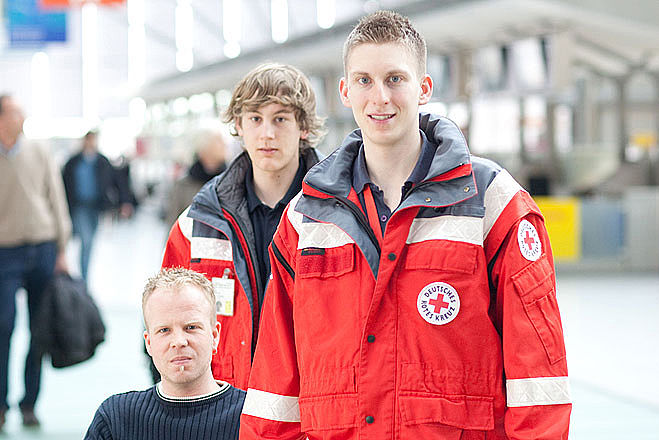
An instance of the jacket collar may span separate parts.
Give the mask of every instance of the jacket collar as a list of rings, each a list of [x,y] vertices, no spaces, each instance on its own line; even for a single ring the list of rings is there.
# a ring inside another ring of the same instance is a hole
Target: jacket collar
[[[318,196],[317,191],[332,196],[347,197],[351,189],[353,180],[352,171],[353,164],[363,143],[361,130],[357,129],[348,135],[341,146],[333,153],[310,170],[304,180],[303,191],[307,194]],[[429,114],[421,113],[419,116],[420,128],[429,141],[437,145],[437,149],[427,174],[423,181],[434,180],[450,171],[466,165],[471,166],[470,154],[465,139],[455,123],[447,118]]]

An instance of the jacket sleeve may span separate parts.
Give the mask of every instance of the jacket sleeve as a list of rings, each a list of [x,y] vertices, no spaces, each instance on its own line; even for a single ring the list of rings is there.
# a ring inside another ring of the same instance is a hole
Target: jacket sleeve
[[[245,402],[241,418],[240,440],[263,439],[285,439],[289,440],[302,438],[298,400],[300,387],[293,324],[293,291],[295,274],[293,269],[297,239],[297,235],[287,220],[286,210],[269,250],[272,273],[267,289],[261,317],[261,326]]]
[[[171,228],[165,248],[162,263],[162,268],[182,267],[190,269],[191,243],[192,226],[193,220],[187,216],[189,208],[187,208],[178,218]]]
[[[503,238],[491,263],[491,284],[495,301],[494,320],[502,337],[507,406],[504,420],[506,432],[510,439],[519,440],[532,439],[555,440],[568,438],[571,405],[564,340],[560,315],[556,298],[556,283],[552,253],[544,221],[537,207],[528,194],[521,191],[513,198],[493,229]]]

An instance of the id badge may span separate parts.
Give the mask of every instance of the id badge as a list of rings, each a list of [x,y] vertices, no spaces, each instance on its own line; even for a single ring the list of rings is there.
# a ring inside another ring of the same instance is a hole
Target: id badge
[[[234,293],[235,279],[223,278],[212,278],[212,284],[216,299],[216,313],[225,316],[234,316]]]

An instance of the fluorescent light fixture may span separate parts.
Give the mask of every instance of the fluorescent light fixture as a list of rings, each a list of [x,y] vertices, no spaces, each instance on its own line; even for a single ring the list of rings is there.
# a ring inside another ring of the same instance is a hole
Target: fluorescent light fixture
[[[97,5],[93,3],[86,3],[82,5],[81,15],[82,17],[82,113],[84,118],[89,119],[94,119],[98,118],[99,94],[98,59],[98,39]]]
[[[317,0],[316,3],[317,19],[317,23],[320,28],[327,29],[331,28],[334,25],[336,16],[335,0]]]
[[[224,51],[224,55],[228,58],[234,58],[238,57],[241,51],[240,45],[236,42],[228,42],[226,43],[225,43],[223,51]]]
[[[223,0],[222,4],[223,6],[223,37],[226,42],[239,42],[242,35],[242,2],[239,0]]]
[[[39,118],[49,117],[51,114],[51,93],[49,56],[44,52],[37,52],[32,56],[31,65],[32,105],[31,114]]]
[[[272,40],[277,43],[284,43],[288,38],[288,4],[287,0],[271,0],[271,22]]]
[[[145,46],[146,42],[145,21],[144,0],[127,0],[128,28],[128,77],[130,85],[134,88],[139,88],[145,81],[146,59],[146,51]]]
[[[177,5],[175,11],[175,35],[177,51],[176,56],[176,65],[178,70],[184,72],[191,70],[193,66],[193,27],[194,25],[193,10],[189,0],[177,0]]]
[[[236,58],[240,53],[240,42],[242,34],[242,1],[238,0],[222,0],[223,12],[223,36],[225,43],[223,50],[224,54],[227,58]]]

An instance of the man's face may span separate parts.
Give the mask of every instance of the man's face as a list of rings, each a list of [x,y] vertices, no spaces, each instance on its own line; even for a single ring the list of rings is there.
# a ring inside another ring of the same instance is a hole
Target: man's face
[[[244,146],[250,156],[255,173],[280,174],[284,172],[297,170],[299,158],[299,140],[307,138],[308,132],[301,130],[292,109],[277,103],[271,103],[250,111],[246,111],[236,122],[236,130],[243,140]]]
[[[210,363],[219,341],[219,323],[211,321],[215,306],[210,304],[206,296],[199,288],[186,285],[176,289],[156,289],[147,300],[144,310],[146,328],[144,335],[147,350],[161,375],[164,393],[178,396],[194,394],[198,386],[205,383],[210,372]]]
[[[402,143],[419,142],[418,108],[429,101],[432,93],[432,81],[429,76],[418,72],[417,61],[406,47],[397,43],[386,43],[382,44],[364,43],[352,48],[346,63],[346,77],[341,79],[339,86],[340,96],[344,105],[352,109],[355,120],[361,130],[366,144],[377,145],[383,147],[393,146]]]
[[[0,113],[0,132],[11,138],[15,138],[22,132],[24,120],[24,115],[22,110],[11,97],[5,97],[2,102],[2,113]]]

